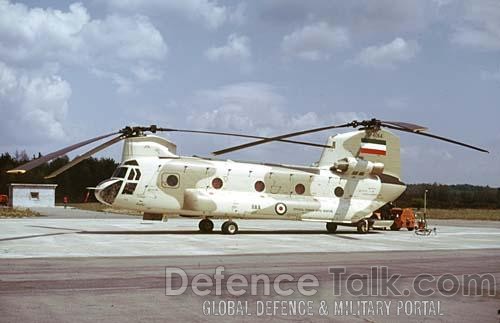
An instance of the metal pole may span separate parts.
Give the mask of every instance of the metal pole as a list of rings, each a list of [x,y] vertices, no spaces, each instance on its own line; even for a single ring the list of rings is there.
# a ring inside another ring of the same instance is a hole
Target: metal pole
[[[426,223],[426,216],[427,210],[426,212],[427,202],[427,194],[428,190],[426,189],[424,192],[424,220]]]
[[[424,193],[424,215],[426,212],[426,201],[427,203],[426,198],[428,190],[425,190]]]

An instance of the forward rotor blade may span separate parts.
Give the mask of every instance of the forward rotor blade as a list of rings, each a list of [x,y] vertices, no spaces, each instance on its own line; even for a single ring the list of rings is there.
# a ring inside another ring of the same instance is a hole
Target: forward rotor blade
[[[382,124],[385,125],[387,124],[396,126],[402,128],[406,128],[404,129],[410,130],[414,132],[419,131],[425,131],[429,129],[426,127],[410,123],[405,122],[393,121],[382,121]]]
[[[482,148],[474,146],[461,142],[447,138],[420,131],[412,131],[404,128],[387,125],[385,125],[385,127],[405,132],[407,132],[432,138],[440,140],[458,145],[465,147],[482,152],[488,153],[490,152]]]
[[[64,148],[46,155],[22,165],[8,171],[6,173],[24,173],[46,162],[64,155],[74,150],[89,144],[111,136],[119,133],[115,132],[109,134],[90,139],[81,142]]]
[[[329,126],[311,129],[296,132],[285,134],[278,136],[266,138],[259,140],[236,146],[213,152],[214,155],[219,155],[246,148],[252,147],[258,145],[273,141],[282,141],[287,138],[317,132],[338,128],[341,128],[353,126],[357,126],[357,122],[345,123],[347,124]]]
[[[205,134],[219,135],[226,136],[230,136],[246,138],[257,139],[268,139],[267,137],[247,135],[241,134],[224,132],[204,131],[192,130],[182,129],[162,128],[158,128],[157,131],[176,132],[190,133]],[[277,141],[289,143],[298,144],[316,147],[325,148],[332,148],[326,145],[307,142],[281,139],[283,140],[277,140]]]
[[[108,141],[90,150],[82,155],[77,157],[67,164],[53,172],[47,176],[46,175],[45,179],[49,179],[55,177],[60,174],[72,167],[85,160],[92,156],[94,154],[120,141],[124,139],[126,137],[122,136],[119,136]]]

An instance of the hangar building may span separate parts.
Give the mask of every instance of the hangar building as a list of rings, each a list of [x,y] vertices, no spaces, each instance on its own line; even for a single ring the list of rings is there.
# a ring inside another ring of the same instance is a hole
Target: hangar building
[[[55,190],[58,184],[27,184],[13,183],[9,185],[9,197],[10,195],[9,203],[11,207],[19,207],[23,208],[34,207],[55,207]]]

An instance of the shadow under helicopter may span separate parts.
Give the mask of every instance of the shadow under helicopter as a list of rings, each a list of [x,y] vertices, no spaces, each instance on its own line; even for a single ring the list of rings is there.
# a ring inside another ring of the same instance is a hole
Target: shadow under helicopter
[[[94,231],[79,231],[74,233],[83,234],[100,234],[123,235],[139,235],[143,234],[160,235],[187,235],[185,234],[194,235],[222,235],[231,237],[235,237],[239,235],[326,235],[343,239],[356,240],[360,240],[351,235],[363,235],[353,231],[338,231],[334,234],[330,234],[322,230],[268,230],[264,231],[260,230],[239,230],[236,235],[227,235],[222,233],[222,231],[214,231],[211,233],[206,233],[195,230],[96,230]],[[370,231],[368,234],[378,234],[379,232]]]
[[[210,233],[205,233],[198,230],[85,230],[74,228],[51,226],[30,225],[30,227],[34,227],[51,229],[72,231],[74,232],[66,232],[42,234],[0,239],[0,241],[40,237],[53,235],[70,234],[90,234],[129,235],[184,235],[188,234],[193,235],[227,235],[217,230]],[[379,234],[383,232],[371,230],[369,232],[364,234],[349,230],[337,230],[336,233],[329,233],[324,230],[302,230],[298,229],[294,230],[288,230],[284,229],[282,230],[239,230],[236,236],[239,235],[327,235],[333,237],[337,237],[341,239],[360,240],[354,236],[358,235],[373,234]],[[150,223],[142,223],[146,225]]]

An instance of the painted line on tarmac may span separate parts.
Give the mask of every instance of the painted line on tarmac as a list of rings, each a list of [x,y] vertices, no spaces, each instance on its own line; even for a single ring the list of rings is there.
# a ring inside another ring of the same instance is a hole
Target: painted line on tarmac
[[[53,236],[60,235],[71,234],[74,232],[62,232],[58,233],[40,234],[36,235],[22,236],[17,237],[5,238],[0,239],[0,241],[7,241],[14,240],[27,239],[40,237]]]
[[[50,229],[64,230],[73,231],[81,231],[81,229],[76,229],[60,227],[45,226],[35,225],[29,225],[29,227],[43,228]]]

